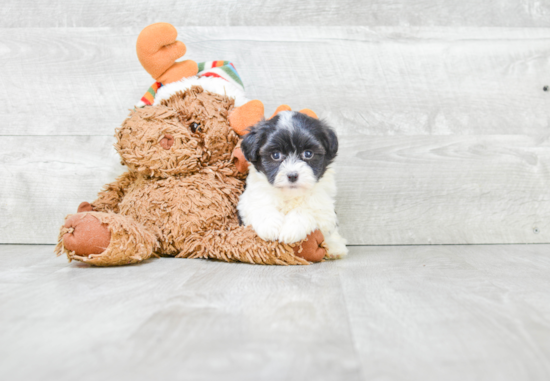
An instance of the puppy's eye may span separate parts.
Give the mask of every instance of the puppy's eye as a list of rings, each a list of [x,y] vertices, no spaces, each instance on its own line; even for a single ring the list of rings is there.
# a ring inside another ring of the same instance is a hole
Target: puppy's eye
[[[282,156],[280,152],[275,152],[271,154],[272,159],[277,161],[281,159]]]
[[[302,157],[307,160],[312,159],[314,155],[312,151],[307,150],[302,153]]]
[[[197,131],[202,132],[202,129],[200,128],[200,124],[199,124],[195,122],[193,122],[192,124],[191,122],[190,128],[192,132],[192,133],[196,133]]]

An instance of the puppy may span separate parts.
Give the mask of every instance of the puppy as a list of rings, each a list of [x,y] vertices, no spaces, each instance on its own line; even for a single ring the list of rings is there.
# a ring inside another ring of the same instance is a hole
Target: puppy
[[[336,187],[332,163],[337,154],[338,146],[337,137],[333,130],[322,121],[298,112],[290,111],[282,111],[272,118],[258,123],[243,139],[241,148],[245,157],[251,164],[246,182],[246,188],[240,198],[238,205],[239,217],[245,226],[251,225],[259,236],[266,241],[278,240],[285,243],[293,243],[305,239],[308,234],[318,229],[324,234],[328,258],[339,258],[345,256],[348,252],[345,239],[339,235],[337,218],[334,210]]]

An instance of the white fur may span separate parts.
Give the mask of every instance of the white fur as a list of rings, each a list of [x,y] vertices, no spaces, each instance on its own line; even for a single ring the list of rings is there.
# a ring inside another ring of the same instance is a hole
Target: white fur
[[[309,234],[317,229],[321,230],[325,238],[325,243],[328,247],[327,254],[328,258],[339,258],[345,256],[348,252],[345,239],[339,235],[336,215],[334,209],[336,190],[333,167],[329,166],[321,179],[308,188],[302,187],[294,189],[276,187],[270,184],[265,174],[257,171],[254,167],[250,165],[246,188],[239,201],[238,209],[244,225],[251,225],[261,238],[268,241],[278,240],[285,243],[294,243],[304,239]]]
[[[226,95],[235,99],[235,107],[238,107],[248,102],[243,89],[221,78],[211,77],[200,77],[194,76],[162,86],[158,91],[155,97],[154,106],[158,105],[162,100],[171,98],[170,97],[178,91],[183,91],[192,87],[193,86],[201,86],[204,90],[221,95]]]
[[[292,111],[283,111],[278,113],[279,118],[277,122],[277,127],[280,128],[284,128],[290,131],[294,130],[294,125],[292,122],[292,118],[296,112]]]
[[[291,155],[282,162],[274,181],[273,186],[280,188],[287,187],[296,188],[311,189],[316,183],[316,179],[311,167],[294,155]],[[298,174],[298,180],[294,183],[289,182],[288,177],[289,174]]]

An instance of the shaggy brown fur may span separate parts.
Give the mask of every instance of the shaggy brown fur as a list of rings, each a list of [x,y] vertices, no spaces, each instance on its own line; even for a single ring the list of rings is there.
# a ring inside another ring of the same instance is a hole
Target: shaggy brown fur
[[[63,243],[64,234],[72,234],[75,228],[69,225],[62,227],[56,251],[58,255],[65,253],[69,258],[100,266],[108,266],[140,262],[154,254],[191,258],[205,258],[263,264],[307,264],[306,259],[296,256],[292,246],[276,242],[266,242],[260,239],[252,229],[239,226],[236,207],[244,186],[245,175],[238,172],[232,161],[232,153],[239,141],[237,134],[233,131],[228,122],[229,114],[233,107],[233,99],[205,91],[200,87],[194,87],[184,92],[180,92],[158,105],[135,110],[116,132],[117,141],[115,147],[129,171],[122,175],[114,182],[107,185],[92,204],[93,211],[78,214],[94,216],[111,234],[110,243],[103,253],[86,256],[67,249]]]

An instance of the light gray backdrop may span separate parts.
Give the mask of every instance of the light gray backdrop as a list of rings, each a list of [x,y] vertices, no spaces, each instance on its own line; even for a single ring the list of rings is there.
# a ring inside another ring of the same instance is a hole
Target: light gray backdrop
[[[124,120],[128,111],[154,81],[141,67],[135,55],[135,40],[141,29],[152,22],[167,21],[178,27],[179,37],[188,47],[186,58],[201,61],[222,59],[233,61],[242,77],[249,97],[264,101],[269,116],[279,104],[286,103],[296,109],[310,107],[338,130],[341,146],[338,162],[339,196],[337,206],[343,233],[352,244],[508,243],[550,242],[550,93],[542,90],[550,81],[550,2],[501,0],[492,2],[423,0],[412,3],[404,0],[347,1],[249,1],[173,1],[153,5],[145,1],[42,1],[39,5],[27,0],[2,1],[0,31],[0,243],[55,243],[64,215],[74,212],[81,201],[92,201],[100,188],[124,170],[112,146],[114,129]]]

